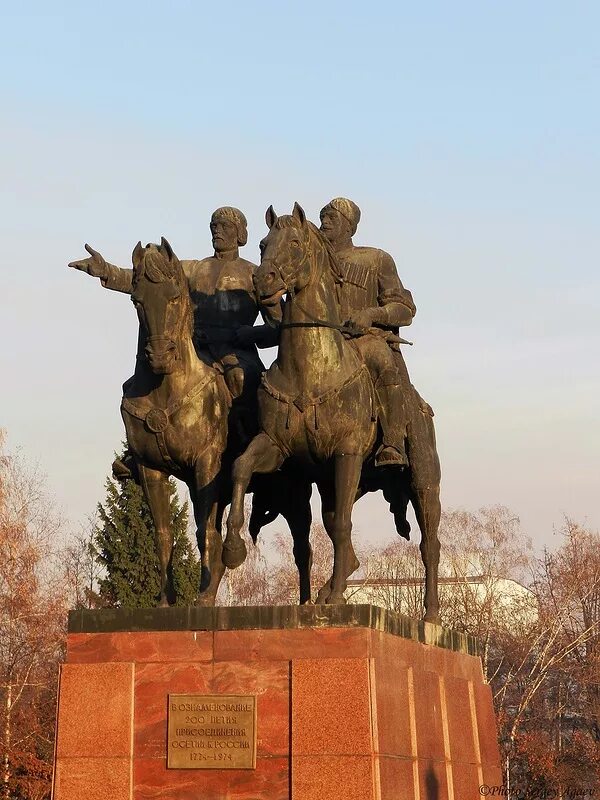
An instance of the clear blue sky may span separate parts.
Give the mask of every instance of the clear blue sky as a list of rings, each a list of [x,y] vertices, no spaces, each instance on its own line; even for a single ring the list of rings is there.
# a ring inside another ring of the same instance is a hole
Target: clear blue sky
[[[0,426],[42,466],[73,524],[93,510],[123,430],[119,416],[120,384],[132,371],[136,334],[135,315],[126,297],[104,292],[96,281],[66,269],[67,261],[84,256],[83,241],[89,241],[112,261],[128,265],[134,243],[168,237],[181,258],[209,255],[208,215],[219,204],[234,204],[246,211],[251,229],[244,256],[256,260],[266,205],[284,213],[298,199],[313,219],[331,196],[348,195],[362,207],[364,217],[355,241],[390,250],[418,306],[407,359],[414,383],[434,407],[444,474],[443,500],[450,507],[503,503],[513,508],[537,543],[549,542],[563,512],[596,527],[600,524],[600,280],[599,276],[600,148],[600,5],[594,2],[415,3],[313,2],[111,2],[2,4],[0,180],[1,277]],[[393,538],[383,501],[372,497],[357,506],[356,523],[362,537]]]

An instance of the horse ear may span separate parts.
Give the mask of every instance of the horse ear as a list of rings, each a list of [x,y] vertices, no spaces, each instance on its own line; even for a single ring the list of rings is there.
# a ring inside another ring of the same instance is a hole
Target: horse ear
[[[300,222],[303,227],[306,222],[306,215],[302,207],[295,201],[294,207],[292,212],[292,216]]]
[[[278,219],[277,215],[274,210],[272,205],[270,205],[266,212],[265,216],[265,220],[267,225],[270,230]]]
[[[138,241],[133,251],[132,256],[132,262],[134,267],[138,268],[141,263],[143,255],[144,249],[142,245],[141,241]]]
[[[165,237],[161,237],[161,247],[166,251],[169,261],[173,260],[174,253],[172,247],[168,241]]]

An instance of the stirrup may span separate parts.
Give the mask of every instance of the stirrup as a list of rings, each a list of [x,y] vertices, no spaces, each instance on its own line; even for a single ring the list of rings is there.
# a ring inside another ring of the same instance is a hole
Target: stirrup
[[[112,465],[112,474],[114,479],[118,481],[125,481],[133,478],[132,472],[128,466],[120,459],[115,459]]]
[[[408,467],[408,459],[405,452],[400,450],[396,447],[389,445],[382,445],[375,457],[375,466],[395,466]]]

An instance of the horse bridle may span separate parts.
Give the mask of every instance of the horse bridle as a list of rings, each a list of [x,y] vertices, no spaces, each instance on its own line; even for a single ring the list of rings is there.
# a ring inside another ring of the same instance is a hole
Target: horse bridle
[[[184,328],[186,316],[185,301],[181,287],[178,285],[179,294],[172,300],[181,300],[184,306],[175,325],[173,327],[172,335],[149,335],[147,319],[144,320],[144,327],[146,333],[144,347],[144,356],[147,361],[148,359],[147,347],[158,346],[164,354],[172,349],[175,353],[175,360],[178,361],[181,355],[179,351],[178,342]],[[138,300],[136,301],[133,296],[131,298],[135,305],[140,304],[143,309],[143,304]],[[145,310],[144,311],[144,317],[146,317]],[[161,348],[161,344],[166,346]]]
[[[302,306],[297,299],[297,295],[293,288],[288,286],[288,282],[284,276],[282,266],[279,265],[276,260],[272,259],[270,263],[277,273],[288,294],[290,295],[290,302],[295,302],[298,307],[311,321],[303,322],[299,322],[281,323],[278,327],[282,330],[296,328],[323,328],[332,329],[342,333],[354,336],[360,335],[367,332],[367,329],[352,325],[334,323],[315,317]],[[314,268],[314,263],[313,252],[310,245],[310,232],[304,242],[305,248],[304,255],[297,268],[298,271],[308,259],[310,262],[311,274]]]

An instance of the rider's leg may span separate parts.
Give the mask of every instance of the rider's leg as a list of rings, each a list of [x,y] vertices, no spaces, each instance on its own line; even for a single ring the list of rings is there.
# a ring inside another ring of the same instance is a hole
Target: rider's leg
[[[376,456],[376,465],[380,466],[393,464],[408,466],[405,443],[407,426],[403,388],[398,382],[397,374],[392,370],[384,370],[376,382],[375,387],[381,407],[383,438],[383,444]]]
[[[233,357],[237,359],[238,367],[243,371],[242,382],[242,390],[239,396],[234,396],[229,418],[230,443],[234,443],[234,452],[239,453],[243,452],[258,432],[258,418],[257,393],[260,383],[260,377],[264,368],[257,355],[251,352],[240,350],[234,353]],[[225,378],[233,376],[226,368]]]
[[[397,367],[393,352],[384,340],[369,334],[354,341],[360,351],[373,380],[380,407],[380,418],[383,435],[383,444],[376,456],[376,466],[401,465],[406,466],[408,462],[405,444],[408,417],[405,399],[405,388],[403,384],[401,371]]]

